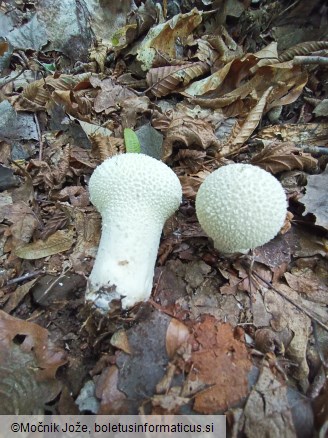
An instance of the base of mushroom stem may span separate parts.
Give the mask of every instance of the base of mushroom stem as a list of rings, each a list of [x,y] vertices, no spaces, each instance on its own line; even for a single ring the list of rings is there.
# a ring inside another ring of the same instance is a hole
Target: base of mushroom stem
[[[90,285],[88,285],[86,296],[86,302],[90,304],[97,309],[100,313],[107,313],[113,307],[117,308],[119,303],[121,302],[124,297],[117,293],[115,285],[111,286],[105,286],[94,291],[90,291]]]

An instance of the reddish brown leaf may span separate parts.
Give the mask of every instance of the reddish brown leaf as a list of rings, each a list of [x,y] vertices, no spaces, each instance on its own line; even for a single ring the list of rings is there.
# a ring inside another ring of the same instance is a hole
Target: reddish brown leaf
[[[54,399],[59,393],[61,386],[56,377],[57,369],[66,362],[65,353],[51,344],[48,338],[48,331],[36,324],[20,320],[0,311],[0,329],[1,333],[0,346],[0,388],[1,394],[0,405],[2,413],[15,414],[24,414],[39,413],[45,403]]]
[[[198,345],[197,351],[193,352],[191,357],[192,367],[187,380],[201,382],[208,387],[195,396],[194,410],[203,414],[212,414],[216,412],[224,410],[236,403],[246,396],[248,391],[248,383],[247,378],[251,365],[245,345],[245,344],[235,337],[232,327],[228,324],[221,323],[211,316],[206,316],[201,323],[197,324],[194,330],[194,340]]]

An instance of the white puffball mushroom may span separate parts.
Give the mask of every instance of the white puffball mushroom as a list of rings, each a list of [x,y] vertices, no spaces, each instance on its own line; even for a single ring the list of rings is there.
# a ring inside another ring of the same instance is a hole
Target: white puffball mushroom
[[[94,170],[89,182],[90,199],[102,216],[102,232],[96,259],[88,281],[86,300],[91,302],[101,311],[108,311],[112,300],[122,298],[122,308],[126,309],[141,301],[147,300],[151,294],[155,264],[162,230],[164,223],[177,209],[181,203],[182,193],[180,181],[173,171],[164,163],[144,154],[134,153],[127,153],[108,158]]]
[[[266,243],[276,236],[284,223],[287,211],[286,195],[280,182],[268,172],[258,167],[248,164],[231,164],[217,169],[207,177],[201,185],[196,197],[196,213],[200,224],[206,233],[213,239],[215,248],[224,253],[245,252]]]

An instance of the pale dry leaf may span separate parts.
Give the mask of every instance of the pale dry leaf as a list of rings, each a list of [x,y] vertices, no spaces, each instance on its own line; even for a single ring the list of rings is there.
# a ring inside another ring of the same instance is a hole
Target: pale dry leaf
[[[188,97],[201,96],[209,92],[218,91],[222,85],[229,74],[232,63],[231,61],[219,70],[208,77],[194,82],[188,87],[184,91],[182,94]]]
[[[74,75],[62,74],[57,77],[53,76],[49,76],[43,80],[42,78],[41,82],[45,81],[47,86],[52,90],[61,90],[63,91],[76,90],[79,88],[83,88],[90,85],[90,80],[91,73],[81,73],[83,74]]]
[[[167,394],[158,395],[154,395],[151,399],[152,405],[155,408],[152,412],[153,415],[156,415],[156,408],[158,407],[161,409],[157,412],[162,414],[163,410],[167,414],[174,414],[175,412],[179,412],[179,407],[186,405],[190,401],[189,398],[183,397],[180,395],[180,391],[181,391],[179,387],[173,387],[168,390]]]
[[[52,94],[52,98],[54,102],[55,102],[59,105],[64,106],[66,112],[70,115],[84,121],[89,121],[90,116],[92,108],[92,104],[90,100],[82,98],[78,98],[78,97],[73,91],[69,90],[55,90]]]
[[[240,59],[243,55],[243,48],[235,42],[226,29],[223,25],[218,25],[220,26],[216,26],[215,31],[209,32],[204,37],[218,53],[220,57],[219,60],[221,64],[225,64],[235,59]]]
[[[97,42],[97,43],[90,51],[89,57],[91,61],[96,61],[102,73],[104,72],[105,66],[106,57],[108,49],[107,45],[100,41]]]
[[[305,210],[304,214],[311,213],[315,215],[316,219],[316,224],[325,228],[328,229],[328,201],[327,197],[328,177],[328,167],[327,165],[325,171],[318,175],[312,175],[308,176],[308,182],[306,188],[306,193],[301,201],[305,206]]]
[[[258,102],[248,115],[245,121],[242,125],[240,130],[234,138],[230,140],[233,145],[237,145],[241,146],[247,141],[258,125],[262,117],[265,105],[266,105],[267,99],[272,90],[272,87],[269,87],[264,93]]]
[[[134,129],[136,125],[138,120],[143,116],[149,117],[148,115],[150,112],[149,108],[150,104],[150,99],[146,96],[139,96],[137,97],[131,97],[121,102],[121,108],[122,108],[121,112],[122,128],[129,128]]]
[[[31,260],[43,258],[51,255],[66,251],[70,249],[74,242],[73,235],[75,234],[71,231],[63,230],[58,230],[44,241],[40,240],[21,246],[15,249],[15,253],[19,258]]]
[[[49,332],[36,324],[15,318],[0,310],[1,347],[0,370],[0,390],[1,394],[0,405],[1,412],[10,415],[24,414],[28,415],[44,413],[45,403],[55,400],[60,391],[62,386],[56,376],[59,367],[66,363],[65,352],[54,346],[49,339]]]
[[[260,59],[270,60],[270,61],[278,59],[278,55],[277,46],[278,46],[277,42],[272,42],[260,50],[255,53],[254,52],[254,56]]]
[[[110,341],[111,345],[123,351],[128,354],[132,354],[133,352],[130,345],[126,331],[122,329],[123,330],[119,330],[113,334]]]
[[[286,353],[289,358],[299,365],[294,372],[296,378],[303,382],[308,378],[309,368],[306,357],[307,347],[311,329],[311,321],[309,317],[303,313],[281,296],[272,290],[268,289],[265,294],[264,299],[266,310],[272,314],[271,326],[274,330],[279,332],[285,329],[291,330],[294,336],[286,349]],[[275,286],[281,293],[300,305],[303,305],[297,292],[290,288],[286,285],[278,282]]]
[[[84,207],[88,206],[89,202],[89,196],[87,191],[84,187],[80,186],[67,186],[58,193],[58,199],[61,201],[69,201],[72,206],[77,207]],[[63,225],[62,224],[61,228],[65,226]],[[60,217],[63,218],[63,216]],[[66,222],[65,225],[67,224]]]
[[[123,391],[119,391],[119,369],[115,366],[111,366],[104,369],[101,374],[97,380],[96,385],[96,389],[95,394],[100,401],[100,408],[98,412],[99,415],[110,415],[126,413],[125,402],[127,398]]]
[[[170,59],[177,59],[177,45],[176,43],[177,37],[181,38],[188,37],[191,33],[202,21],[202,12],[194,8],[189,13],[176,15],[171,19],[164,23],[161,23],[151,29],[142,41],[137,50],[137,58],[141,63],[141,68],[145,71],[149,70],[152,66],[156,53],[163,53]]]
[[[293,289],[299,293],[305,294],[309,300],[320,303],[328,305],[328,286],[311,270],[307,270],[304,272],[297,272],[297,276],[293,273],[285,272],[284,276],[289,286]]]
[[[293,422],[292,413],[289,404],[287,394],[287,384],[281,383],[273,373],[269,367],[265,366],[261,368],[260,375],[247,400],[243,413],[243,432],[250,438],[258,438],[266,436],[274,438],[282,437],[287,438],[295,438],[296,434]]]
[[[17,287],[14,292],[10,294],[9,299],[6,303],[3,309],[6,313],[10,314],[20,303],[29,292],[38,279],[36,278],[27,282],[22,285]]]
[[[210,66],[214,66],[220,55],[212,46],[209,41],[206,40],[202,38],[197,40],[196,41],[196,42],[198,46],[197,51],[193,58],[195,58],[199,59],[201,61],[205,62]]]
[[[23,91],[15,102],[14,106],[16,110],[25,110],[34,112],[42,110],[45,110],[46,105],[49,101],[51,97],[51,93],[46,89],[44,81],[35,81],[25,87]]]
[[[95,259],[99,243],[101,231],[101,220],[100,216],[97,212],[75,207],[67,206],[69,213],[72,218],[72,223],[74,223],[75,227],[78,231],[74,248],[69,258],[74,271],[84,275],[90,268],[90,263],[89,258],[92,257]]]
[[[271,87],[273,87],[266,103],[266,111],[274,107],[288,104],[296,100],[302,91],[307,81],[307,74],[300,68],[281,63],[259,67],[255,74],[251,75],[250,69],[260,61],[253,55],[249,54],[242,59],[232,61],[230,64],[226,64],[223,68],[209,77],[195,82],[190,86],[185,89],[183,94],[196,97],[191,99],[192,103],[209,108],[225,108],[225,112],[227,116],[236,115],[238,110],[240,116],[247,116],[252,108],[257,104],[260,97]],[[227,107],[233,104],[238,106],[233,109]]]
[[[172,318],[168,326],[166,336],[166,350],[169,358],[172,359],[177,350],[182,344],[186,342],[189,336],[189,331],[186,325],[176,319]]]
[[[38,220],[35,214],[31,208],[27,206],[25,202],[17,202],[13,204],[6,205],[2,207],[1,216],[13,224],[10,227],[10,233],[12,237],[12,241],[11,243],[13,247],[17,247],[25,243],[29,242],[35,230],[38,225]]]

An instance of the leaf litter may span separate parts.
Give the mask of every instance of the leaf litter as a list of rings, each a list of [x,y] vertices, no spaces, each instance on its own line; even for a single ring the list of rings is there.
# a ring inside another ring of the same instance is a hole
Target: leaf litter
[[[3,413],[42,413],[46,404],[58,397],[54,409],[62,414],[79,411],[103,414],[148,412],[161,414],[187,412],[227,413],[232,437],[240,433],[250,436],[312,436],[328,427],[321,415],[327,385],[322,377],[328,358],[324,341],[327,327],[328,241],[326,181],[327,167],[327,88],[325,80],[327,37],[324,2],[246,2],[215,0],[190,2],[124,1],[119,6],[91,0],[79,4],[82,11],[65,16],[67,10],[75,10],[68,1],[57,7],[44,0],[27,12],[19,3],[13,8],[0,6],[0,24],[8,43],[0,45],[1,93],[0,166],[0,282],[1,326],[7,340],[2,347],[1,375],[12,384],[21,387],[30,403],[23,404],[23,398],[1,407]],[[142,152],[166,161],[179,176],[185,197],[178,213],[166,224],[160,246],[152,299],[126,314],[116,312],[110,317],[95,315],[84,304],[85,277],[90,273],[101,233],[100,217],[88,200],[87,183],[94,168],[107,157],[125,152],[124,133],[127,128],[136,132]],[[218,253],[196,220],[194,202],[200,183],[218,167],[234,162],[244,162],[259,166],[276,176],[283,183],[289,202],[289,214],[281,233],[268,244],[254,250],[251,260],[245,256],[230,258]],[[52,26],[54,14],[61,26]],[[46,357],[38,355],[42,344]]]

